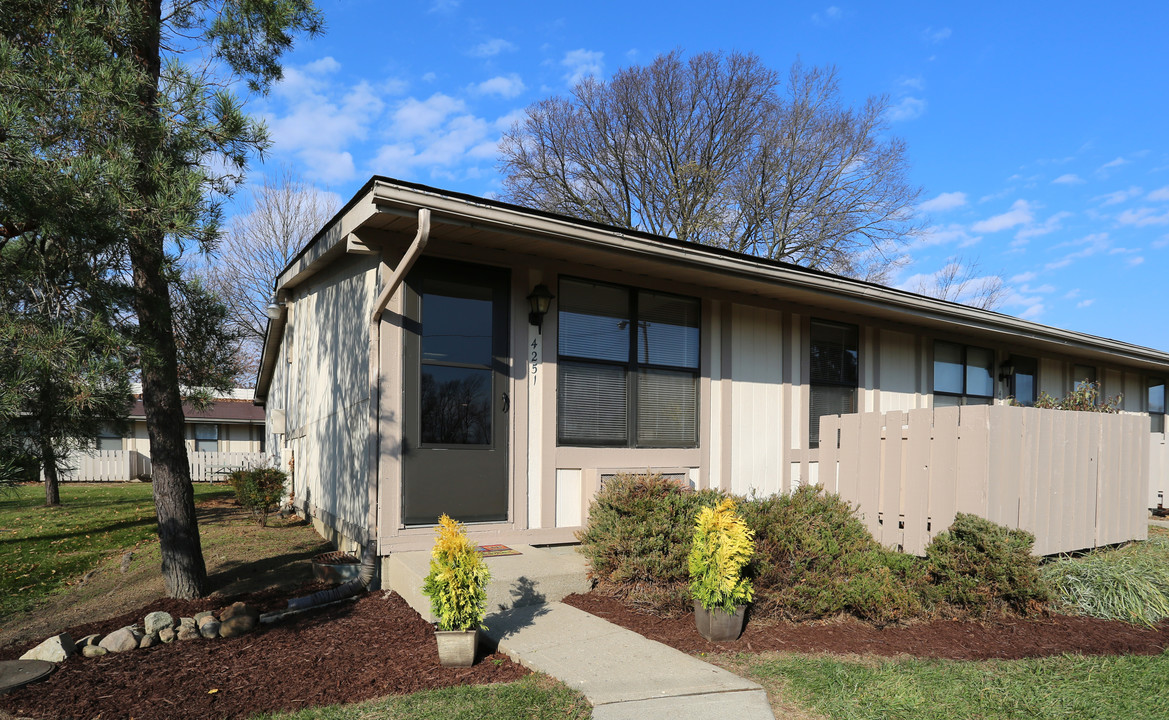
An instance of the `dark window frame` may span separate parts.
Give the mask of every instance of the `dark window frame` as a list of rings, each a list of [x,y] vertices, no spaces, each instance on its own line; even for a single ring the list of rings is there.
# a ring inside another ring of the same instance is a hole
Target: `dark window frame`
[[[860,325],[816,318],[811,318],[809,322],[808,347],[807,361],[809,365],[809,381],[808,404],[809,411],[808,434],[808,448],[814,449],[819,447],[819,426],[820,416],[812,417],[813,397],[817,387],[848,388],[853,391],[852,401],[854,408],[859,407],[859,384],[861,360],[860,353]],[[857,361],[856,366],[856,378],[851,382],[815,378],[811,371],[812,365],[813,325],[821,325],[850,330],[854,332]]]
[[[1009,361],[1014,369],[1009,378],[1008,387],[1008,394],[1017,404],[1027,407],[1033,406],[1039,395],[1039,362],[1037,358],[1026,356],[1018,356],[1012,355]],[[1032,386],[1032,397],[1029,403],[1018,402],[1017,389],[1017,380],[1016,376],[1020,374],[1020,362],[1029,366],[1031,372],[1021,374],[1029,374],[1033,377]]]
[[[702,330],[703,309],[701,299],[693,296],[563,274],[557,278],[558,294],[562,296],[561,283],[566,280],[621,289],[628,293],[628,331],[630,335],[627,359],[621,361],[560,354],[560,334],[564,329],[558,320],[556,341],[557,355],[557,420],[556,441],[558,447],[585,447],[665,449],[694,449],[700,446],[700,429],[701,410],[700,383],[702,368],[701,350],[704,340]],[[626,440],[603,441],[594,439],[565,437],[560,434],[559,416],[562,411],[562,367],[566,365],[592,365],[624,369],[626,384]],[[694,428],[693,442],[687,444],[655,443],[640,442],[638,430],[638,396],[639,374],[643,369],[693,374],[695,401],[693,424]],[[639,361],[638,353],[640,346],[639,294],[645,292],[697,303],[698,317],[698,359],[695,368]]]
[[[979,400],[989,400],[989,403],[978,402],[973,404],[992,404],[997,397],[997,391],[995,379],[995,372],[997,365],[997,353],[991,348],[945,340],[935,339],[932,347],[933,381],[931,390],[934,397],[938,396],[958,398],[960,406],[970,405],[968,400],[972,398]],[[961,348],[962,366],[962,381],[963,391],[960,393],[938,390],[937,385],[936,367],[937,361],[937,346],[942,343]],[[991,395],[970,394],[968,386],[968,370],[969,366],[968,353],[969,349],[974,349],[988,352],[991,357]],[[937,407],[936,400],[932,406]]]
[[[192,432],[194,443],[194,452],[219,452],[223,434],[220,430],[219,423],[193,423],[193,428]],[[213,428],[215,432],[214,438],[199,438],[199,432],[201,428]],[[215,450],[200,450],[200,443],[206,443],[213,441],[215,444]]]
[[[1074,362],[1071,369],[1071,391],[1075,391],[1079,389],[1080,384],[1085,380],[1095,383],[1099,383],[1099,368],[1096,366],[1082,365]],[[1078,377],[1077,368],[1085,368],[1091,370],[1090,377]]]
[[[1168,388],[1165,377],[1155,376],[1146,377],[1146,408],[1150,418],[1150,432],[1161,433],[1165,432],[1166,405],[1168,400],[1166,391]],[[1153,388],[1159,385],[1162,389],[1162,405],[1160,411],[1154,411],[1150,399],[1149,394]]]

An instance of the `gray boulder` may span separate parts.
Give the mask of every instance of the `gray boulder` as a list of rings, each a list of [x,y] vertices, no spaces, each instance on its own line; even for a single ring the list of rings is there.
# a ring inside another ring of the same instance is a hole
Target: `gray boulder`
[[[176,634],[176,638],[181,641],[200,639],[202,637],[199,630],[192,626],[182,625],[179,628]]]
[[[147,635],[157,635],[163,628],[173,628],[175,624],[175,620],[169,613],[161,611],[155,611],[146,615],[144,621],[144,630]]]
[[[203,638],[208,639],[214,639],[218,637],[221,627],[221,623],[213,618],[205,622],[200,626],[199,631]]]
[[[124,652],[137,649],[142,637],[140,633],[135,632],[135,628],[128,626],[112,632],[100,641],[99,646],[110,652]]]
[[[20,656],[20,660],[38,660],[56,663],[62,662],[77,652],[76,646],[69,633],[63,633],[49,638]]]
[[[176,631],[172,628],[165,628],[160,631],[158,637],[161,642],[165,644],[168,644],[172,642],[176,639]]]
[[[151,647],[159,643],[158,635],[146,634],[140,639],[138,647],[142,649]]]

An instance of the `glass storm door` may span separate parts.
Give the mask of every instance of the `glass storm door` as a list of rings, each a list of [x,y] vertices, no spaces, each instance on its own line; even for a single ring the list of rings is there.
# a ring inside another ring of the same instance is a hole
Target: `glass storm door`
[[[402,445],[403,468],[402,517],[405,525],[432,525],[443,512],[462,522],[507,521],[508,513],[507,421],[509,410],[508,298],[509,276],[506,270],[446,261],[419,262],[407,279],[404,370],[405,418]]]

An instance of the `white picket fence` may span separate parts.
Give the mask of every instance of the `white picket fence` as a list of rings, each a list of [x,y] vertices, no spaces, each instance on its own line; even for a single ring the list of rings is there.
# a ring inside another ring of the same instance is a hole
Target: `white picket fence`
[[[68,482],[124,482],[149,479],[151,475],[151,459],[139,452],[132,450],[95,450],[71,455],[69,462],[72,469],[63,474],[61,480]],[[193,482],[224,482],[227,474],[236,469],[263,466],[267,461],[263,452],[189,452],[188,456]]]

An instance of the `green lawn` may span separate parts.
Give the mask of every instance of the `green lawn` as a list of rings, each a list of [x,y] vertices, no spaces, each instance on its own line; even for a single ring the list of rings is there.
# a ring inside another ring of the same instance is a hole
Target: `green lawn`
[[[1103,657],[1064,656],[1029,660],[972,662],[910,659],[887,660],[872,658],[848,660],[827,656],[777,655],[746,655],[735,657],[737,669],[766,687],[774,698],[779,695],[827,718],[857,720],[911,719],[916,720],[981,720],[1160,719],[1169,718],[1169,651],[1159,656],[1125,656]]]
[[[513,719],[536,720],[568,719],[585,720],[591,716],[591,709],[583,697],[546,676],[533,674],[512,683],[491,685],[461,686],[400,696],[395,696],[349,705],[337,705],[303,710],[294,713],[254,716],[253,720],[377,720],[384,718],[403,720],[441,718],[445,720],[509,720]]]
[[[122,553],[140,543],[154,541],[158,535],[151,483],[109,484],[61,484],[61,507],[45,508],[43,485],[20,486],[0,492],[0,620],[13,614],[27,611],[46,597],[95,567],[108,556]],[[195,488],[196,501],[231,494],[227,486],[198,484]]]

